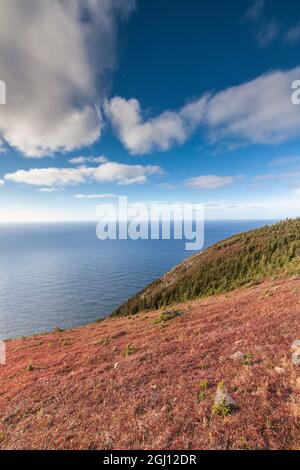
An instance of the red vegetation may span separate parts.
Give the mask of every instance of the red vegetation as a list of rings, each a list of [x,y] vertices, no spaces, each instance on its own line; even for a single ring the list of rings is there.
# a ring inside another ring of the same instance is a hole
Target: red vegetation
[[[285,449],[300,449],[300,368],[292,365],[290,349],[292,341],[300,338],[300,279],[265,283],[225,295],[177,306],[183,314],[165,324],[154,323],[160,312],[145,313],[129,318],[108,319],[101,323],[77,329],[7,342],[7,365],[0,368],[0,448],[5,449]],[[212,414],[215,389],[222,380],[240,408],[228,416],[223,417]],[[239,350],[246,354],[251,365],[231,360],[230,356]],[[279,374],[274,367],[284,368]]]

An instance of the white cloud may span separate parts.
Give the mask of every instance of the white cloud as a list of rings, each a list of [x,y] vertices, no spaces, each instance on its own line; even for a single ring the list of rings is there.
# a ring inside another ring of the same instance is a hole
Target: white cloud
[[[237,178],[232,176],[205,175],[204,176],[194,177],[190,179],[186,180],[185,185],[192,188],[203,189],[218,189],[224,187],[229,186],[233,184]]]
[[[268,73],[242,85],[230,88],[217,94],[210,100],[207,110],[206,122],[213,138],[217,140],[224,139],[237,139],[239,143],[254,144],[276,144],[299,136],[300,128],[300,116],[299,107],[293,104],[291,100],[292,91],[291,86],[294,80],[300,77],[300,67],[289,71]]]
[[[183,144],[187,139],[190,133],[201,120],[205,108],[206,96],[200,99],[187,105],[178,112],[165,111],[158,116],[147,121],[142,118],[140,103],[135,99],[126,100],[120,97],[115,97],[110,101],[106,101],[105,106],[105,111],[124,146],[133,154],[144,154],[156,150],[166,151],[170,149],[173,144]]]
[[[95,157],[91,156],[90,157],[78,156],[80,157],[75,157],[69,160],[69,163],[76,165],[82,165],[86,163],[97,163],[99,164],[108,162],[108,159],[104,156]]]
[[[105,110],[121,140],[125,147],[134,154],[142,154],[152,151],[156,149],[161,150],[168,150],[172,144],[182,144],[186,139],[186,134],[180,117],[175,113],[169,112],[165,112],[156,118],[144,122],[141,117],[141,111],[139,102],[134,99],[128,100],[118,97],[114,97],[110,102],[106,102],[105,106]]]
[[[224,141],[229,145],[238,146],[248,144],[277,144],[298,137],[300,132],[300,116],[299,107],[293,104],[291,100],[293,81],[300,78],[300,67],[287,71],[276,71],[262,75],[255,79],[244,84],[229,88],[213,95],[205,95],[191,102],[176,112],[168,111],[148,120],[143,120],[141,108],[139,103],[136,99],[126,100],[117,96],[105,104],[105,110],[118,136],[126,148],[133,154],[142,154],[157,150],[168,150],[174,145],[184,143],[197,128],[201,127],[207,131],[210,142]]]
[[[4,185],[5,185],[5,181],[1,179],[0,180],[0,187]]]
[[[102,126],[102,118],[97,106],[105,91],[104,76],[115,67],[115,56],[117,27],[119,19],[127,16],[133,8],[134,0],[50,0],[28,0],[21,2],[2,0],[0,22],[0,62],[1,78],[7,85],[7,104],[1,108],[0,123],[0,139],[4,140],[27,156],[40,157],[58,151],[69,151],[92,143],[99,138]]]
[[[74,197],[77,199],[91,200],[98,199],[107,199],[118,198],[119,196],[115,194],[76,194]]]
[[[14,173],[6,174],[3,179],[10,182],[20,183],[37,186],[52,187],[58,186],[75,185],[87,182],[87,181],[116,183],[121,185],[138,184],[145,183],[149,176],[161,174],[163,170],[157,166],[128,165],[117,163],[109,162],[96,167],[59,168],[52,167],[48,168],[38,168],[27,170],[19,170]]]
[[[39,191],[42,192],[47,193],[51,193],[56,191],[56,188],[50,188],[44,187],[46,188],[40,188]]]

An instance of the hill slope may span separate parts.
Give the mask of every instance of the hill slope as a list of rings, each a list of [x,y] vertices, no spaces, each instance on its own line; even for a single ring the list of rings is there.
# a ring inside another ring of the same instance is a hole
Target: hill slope
[[[204,251],[193,256],[182,263],[121,306],[114,312],[113,316],[134,314],[140,311],[157,309],[181,302],[207,296],[228,292],[246,285],[252,285],[263,280],[300,274],[300,219],[283,221],[277,224],[234,236],[211,247]]]
[[[300,279],[272,281],[226,294],[176,306],[182,315],[167,322],[160,322],[160,312],[143,313],[136,316],[108,319],[101,323],[68,331],[15,340],[7,342],[7,366],[0,366],[0,448],[5,449],[260,449],[300,449],[300,391],[299,368],[292,365],[290,348],[293,341],[300,338],[299,314]],[[217,385],[223,381],[238,406],[237,410],[224,418],[213,413],[214,397]],[[247,354],[247,361],[233,361],[230,356],[239,351]]]

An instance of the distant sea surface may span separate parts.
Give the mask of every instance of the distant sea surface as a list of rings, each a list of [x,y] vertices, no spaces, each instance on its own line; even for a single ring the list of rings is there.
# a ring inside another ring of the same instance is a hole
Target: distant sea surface
[[[99,241],[96,236],[96,223],[68,223],[54,224],[0,225],[0,339],[14,338],[52,330],[56,327],[67,328],[89,323],[108,315],[120,304],[180,262],[196,252],[185,251],[185,242],[176,240]],[[205,222],[205,248],[231,235],[272,223],[271,221],[231,221]]]

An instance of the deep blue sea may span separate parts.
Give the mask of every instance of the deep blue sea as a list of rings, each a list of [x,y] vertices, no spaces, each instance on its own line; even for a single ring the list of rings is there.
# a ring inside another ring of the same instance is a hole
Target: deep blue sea
[[[51,330],[57,326],[64,328],[72,327],[92,322],[109,314],[120,304],[188,256],[195,254],[185,250],[185,242],[176,240],[99,241],[96,236],[96,223],[67,223],[55,224],[0,225],[0,339],[5,339],[30,335]],[[209,246],[220,240],[237,233],[271,223],[270,221],[212,221],[205,224],[205,247]]]

